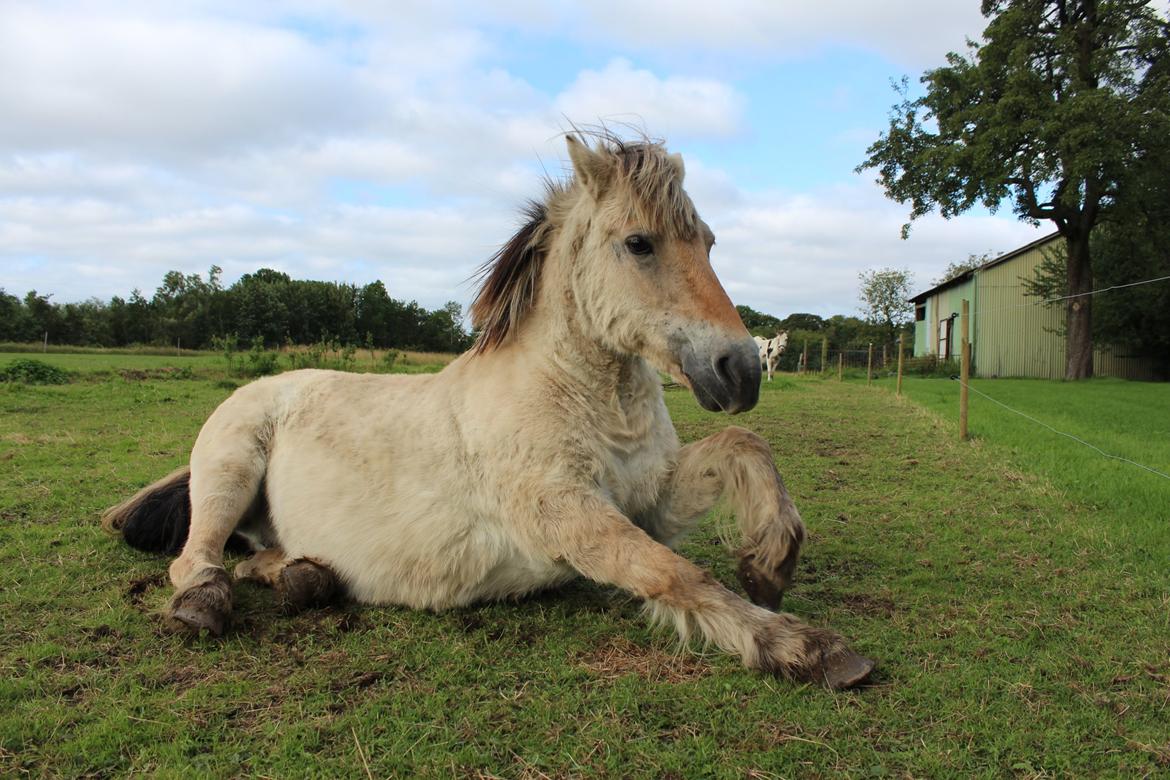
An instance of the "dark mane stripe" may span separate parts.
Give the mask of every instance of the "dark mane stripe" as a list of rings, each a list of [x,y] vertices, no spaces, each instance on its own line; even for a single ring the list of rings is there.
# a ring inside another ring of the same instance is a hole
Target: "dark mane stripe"
[[[481,354],[501,344],[509,335],[513,326],[520,320],[534,300],[546,249],[543,244],[548,218],[548,206],[543,202],[529,201],[522,211],[527,220],[519,231],[486,262],[477,271],[476,278],[481,280],[480,288],[471,306],[472,323],[480,332],[474,347],[475,354]]]

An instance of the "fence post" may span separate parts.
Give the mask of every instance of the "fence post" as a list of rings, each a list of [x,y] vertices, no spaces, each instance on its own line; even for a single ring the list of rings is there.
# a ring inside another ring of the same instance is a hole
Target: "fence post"
[[[872,384],[872,375],[873,353],[873,345],[871,341],[868,346],[867,376],[867,385]]]
[[[900,396],[902,392],[903,366],[903,346],[904,334],[899,333],[898,342],[898,351],[897,374],[896,395]]]
[[[968,338],[969,306],[969,301],[963,298],[962,305],[961,365],[960,406],[959,431],[961,441],[968,440],[968,387],[970,367],[970,346]]]
[[[801,362],[801,373],[808,373],[808,340],[804,338]]]
[[[827,371],[828,351],[828,340],[826,336],[822,338],[820,373],[823,374]]]
[[[887,345],[883,342],[882,349],[882,354],[881,359],[880,370],[885,371],[887,366]]]
[[[844,348],[839,352],[838,367],[838,381],[843,381],[843,370],[844,352]]]
[[[46,330],[44,334],[43,349],[43,353],[47,353],[48,332]]]

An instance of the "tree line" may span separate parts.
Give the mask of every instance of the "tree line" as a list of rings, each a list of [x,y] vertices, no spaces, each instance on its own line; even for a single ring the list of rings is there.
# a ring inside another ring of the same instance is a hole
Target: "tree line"
[[[381,280],[360,286],[348,283],[291,279],[287,274],[267,268],[245,275],[226,289],[221,283],[222,269],[213,265],[206,276],[169,271],[149,300],[136,288],[127,299],[116,296],[107,302],[94,298],[78,303],[57,303],[33,290],[21,299],[0,289],[0,341],[31,342],[47,337],[51,343],[85,346],[173,345],[194,349],[211,348],[215,339],[233,335],[242,343],[261,343],[266,347],[334,340],[340,343],[374,347],[458,353],[470,345],[474,337],[463,329],[462,307],[454,301],[430,312],[414,301],[405,302],[392,298]]]

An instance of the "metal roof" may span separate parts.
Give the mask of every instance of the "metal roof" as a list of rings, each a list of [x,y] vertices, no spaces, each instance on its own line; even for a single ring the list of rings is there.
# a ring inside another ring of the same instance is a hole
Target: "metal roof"
[[[1009,261],[1020,255],[1038,247],[1059,237],[1059,232],[1054,232],[999,256],[975,269],[964,272],[908,299],[911,303],[918,303],[943,290],[967,281],[973,277],[976,272],[985,270]]]

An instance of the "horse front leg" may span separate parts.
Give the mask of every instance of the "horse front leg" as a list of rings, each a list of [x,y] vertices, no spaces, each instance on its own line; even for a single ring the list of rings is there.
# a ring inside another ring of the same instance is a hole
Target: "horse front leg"
[[[677,540],[722,498],[733,512],[738,526],[739,538],[731,541],[739,558],[738,579],[753,603],[773,609],[779,608],[784,592],[791,583],[806,529],[777,469],[769,445],[761,437],[745,429],[733,426],[719,433],[683,447],[657,509],[647,528],[652,535],[668,543]]]
[[[528,542],[595,581],[618,586],[646,600],[647,611],[658,621],[673,624],[684,641],[697,632],[722,650],[738,655],[747,667],[803,681],[819,682],[836,689],[860,684],[873,669],[874,663],[848,649],[842,637],[831,630],[809,626],[790,614],[778,614],[746,602],[716,581],[711,575],[655,540],[602,498],[594,496],[547,496],[539,502],[541,513],[518,529]]]

